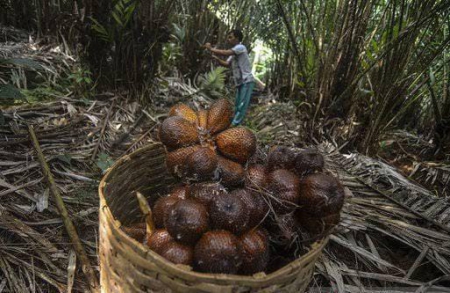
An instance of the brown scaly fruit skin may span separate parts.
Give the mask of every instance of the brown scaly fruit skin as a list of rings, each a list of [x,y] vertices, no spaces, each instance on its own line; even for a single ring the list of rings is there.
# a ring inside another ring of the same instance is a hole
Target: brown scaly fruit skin
[[[168,213],[171,207],[180,200],[180,198],[173,196],[166,196],[158,199],[155,203],[155,204],[153,208],[153,220],[156,227],[157,228],[164,228],[164,220]]]
[[[270,201],[275,211],[280,214],[285,214],[291,212],[296,208],[299,203],[300,195],[300,181],[297,176],[293,173],[287,170],[283,169],[279,169],[272,172],[268,175],[268,187],[269,193],[273,196],[270,197]]]
[[[245,275],[251,275],[265,270],[270,259],[269,240],[267,232],[261,229],[252,229],[239,237],[239,244],[241,251],[242,259],[242,263],[241,267],[240,272]]]
[[[175,186],[171,191],[169,196],[172,196],[181,199],[186,199],[187,197],[187,186],[181,185],[179,186]]]
[[[159,254],[160,254],[161,250],[165,244],[170,243],[168,242],[174,241],[173,237],[171,236],[170,235],[166,229],[157,229],[154,233],[150,235],[148,234],[146,235],[145,244],[152,250]]]
[[[267,217],[270,211],[270,209],[269,204],[267,199],[259,193],[251,192],[254,197],[254,199],[257,203],[258,209],[258,213],[255,214],[255,219],[256,227],[262,224],[262,223]],[[256,219],[260,219],[257,222]]]
[[[227,159],[218,155],[218,170],[221,177],[221,183],[226,187],[234,187],[242,185],[244,182],[245,174],[245,170],[240,164],[233,161]]]
[[[180,200],[171,207],[164,220],[164,223],[166,228],[170,234],[175,240],[185,244],[194,244],[201,236],[204,233],[209,229],[209,216],[206,207],[195,200],[187,199],[185,200]]]
[[[215,171],[217,168],[218,163],[217,158],[215,151],[209,148],[202,147],[191,154],[187,157],[185,163],[186,169],[186,173],[188,177],[194,180],[200,180],[211,179],[214,177]]]
[[[200,141],[199,140],[198,133],[195,125],[181,117],[177,116],[173,116],[165,119],[162,123],[159,130],[159,139],[164,145],[170,149],[176,149],[196,144]]]
[[[295,154],[292,150],[287,147],[283,146],[274,146],[270,151],[268,155],[267,162],[267,168],[268,172],[271,172],[277,169],[281,169],[292,170],[294,167],[294,162]]]
[[[200,110],[198,113],[198,125],[201,129],[206,130],[207,128],[208,114],[208,110]]]
[[[204,183],[194,183],[189,185],[187,190],[187,194],[188,198],[193,199],[203,204],[204,206],[209,208],[209,206],[214,197],[227,193],[226,189],[220,183],[216,182],[208,182]]]
[[[324,159],[322,155],[316,150],[312,149],[303,150],[296,154],[294,162],[294,167],[295,171],[298,175],[303,176],[316,172],[322,172],[324,165]]]
[[[144,240],[146,233],[146,224],[144,223],[138,223],[127,226],[122,226],[121,229],[129,236],[139,242],[141,242]]]
[[[169,111],[169,116],[178,116],[185,119],[186,120],[193,124],[196,124],[198,119],[197,114],[197,113],[188,106],[184,104],[180,103],[172,107]]]
[[[267,177],[266,168],[264,165],[260,164],[256,164],[248,167],[246,172],[245,181],[245,186],[248,188],[255,190],[262,190],[266,187],[267,183]]]
[[[211,179],[202,177],[200,173],[191,171],[197,168],[203,169],[203,166],[199,166],[194,162],[187,168],[186,163],[188,156],[196,157],[192,154],[201,146],[213,150],[218,158],[218,163],[217,168],[214,173],[214,177],[219,174],[223,175],[222,181],[226,187],[232,187],[242,184],[244,167],[237,165],[246,163],[249,158],[256,152],[256,136],[249,130],[241,127],[233,129],[227,129],[230,125],[233,115],[233,109],[230,102],[224,98],[214,103],[209,110],[202,110],[197,113],[187,106],[178,105],[172,108],[170,112],[171,116],[164,120],[159,129],[159,139],[165,146],[168,151],[166,163],[168,169],[173,176],[189,181],[197,179],[200,180]],[[220,160],[219,154],[223,154],[228,161]],[[213,161],[205,157],[205,162],[210,163]],[[190,176],[192,172],[194,176]]]
[[[230,231],[235,234],[240,234],[244,232],[248,228],[249,214],[248,210],[243,201],[234,193],[228,194],[223,194],[214,198],[211,202],[209,207],[210,221],[213,228],[218,230],[222,229]]]
[[[321,217],[317,215],[313,215],[301,210],[299,210],[294,214],[300,227],[307,231],[313,235],[323,235],[327,234],[330,230],[338,224],[340,220],[340,212],[335,213],[325,216]]]
[[[261,164],[256,164],[248,167],[246,172],[245,183],[245,189],[251,193],[254,197],[254,199],[259,207],[260,214],[253,216],[258,220],[258,224],[267,216],[270,208],[269,207],[268,200],[265,195],[267,191],[268,176],[266,167]]]
[[[192,265],[193,259],[193,247],[174,241],[170,241],[162,246],[160,250],[159,249],[159,254],[171,262],[175,264]]]
[[[185,164],[186,158],[197,150],[201,148],[198,144],[194,146],[187,147],[185,148],[181,148],[168,153],[166,157],[166,164],[167,168],[171,174],[175,177],[180,178],[184,176],[186,172],[186,166]]]
[[[239,271],[242,260],[240,250],[238,246],[238,238],[229,231],[221,230],[213,230],[205,233],[197,243],[194,248],[194,267],[196,271],[219,274],[235,274]]]
[[[279,169],[270,173],[268,177],[268,188],[278,191],[298,191],[299,185],[299,180],[295,174],[287,170],[283,169]]]
[[[344,199],[345,195],[343,187],[337,179],[329,175],[319,173],[306,176],[300,183],[300,194],[299,203],[304,211],[311,214],[317,215],[321,217],[336,213],[340,211],[344,203]]]
[[[249,229],[253,228],[261,224],[265,217],[268,211],[268,206],[267,204],[261,195],[257,194],[245,189],[235,189],[230,194],[239,198],[243,202],[245,207],[246,207],[246,211],[249,215],[248,226]]]
[[[228,158],[240,163],[243,164],[255,153],[256,149],[256,137],[253,132],[246,128],[242,127],[234,127],[226,130],[220,133],[216,136],[215,140],[217,147],[221,154]]]
[[[208,112],[208,118],[207,127],[211,134],[213,135],[222,131],[226,129],[230,126],[234,114],[233,112],[233,108],[230,102],[226,99],[220,99],[214,103],[211,107]]]

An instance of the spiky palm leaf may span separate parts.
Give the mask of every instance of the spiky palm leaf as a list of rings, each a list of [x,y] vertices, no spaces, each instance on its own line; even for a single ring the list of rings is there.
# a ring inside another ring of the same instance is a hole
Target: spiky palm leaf
[[[199,90],[210,96],[215,97],[220,97],[225,84],[226,71],[228,69],[224,67],[217,67],[212,70],[199,77]]]
[[[173,31],[172,35],[176,41],[180,43],[180,44],[184,42],[185,41],[186,33],[186,28],[184,27],[179,26],[175,23],[173,23]]]
[[[32,59],[24,58],[11,58],[7,59],[0,59],[0,66],[5,65],[10,65],[27,68],[27,69],[38,70],[42,70],[43,68],[41,64],[36,61]]]
[[[96,35],[101,39],[106,42],[112,42],[113,38],[113,34],[108,31],[105,27],[105,26],[101,24],[96,20],[92,18],[93,23],[92,28],[93,31],[95,31]]]
[[[24,96],[20,91],[19,89],[14,86],[10,84],[6,84],[4,85],[0,84],[0,105],[8,105],[14,103],[15,100],[21,100],[25,97]]]
[[[20,68],[28,70],[40,71],[46,69],[40,63],[32,59],[26,58],[0,58],[0,79],[4,81],[4,82],[10,80],[11,78],[11,68],[15,69],[16,68]]]
[[[118,33],[118,41],[122,40],[122,36],[127,26],[130,22],[133,14],[136,8],[136,0],[118,0],[114,6],[110,14],[112,22],[108,24],[103,24],[99,23],[96,19],[92,18],[93,23],[92,28],[95,32],[98,37],[104,41],[112,43]]]
[[[44,71],[46,68],[41,65],[40,63],[35,60],[27,58],[2,58],[0,61],[0,104],[8,105],[14,103],[15,100],[24,100],[24,95],[20,91],[14,84],[19,84],[26,83],[26,77],[22,70]]]

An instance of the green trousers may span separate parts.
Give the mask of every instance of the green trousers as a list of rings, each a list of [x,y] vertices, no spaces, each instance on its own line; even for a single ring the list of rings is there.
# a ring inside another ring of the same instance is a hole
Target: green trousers
[[[255,82],[249,82],[240,85],[237,88],[235,103],[235,115],[231,124],[235,126],[241,124],[244,118],[250,103],[251,97],[252,92],[255,84]]]

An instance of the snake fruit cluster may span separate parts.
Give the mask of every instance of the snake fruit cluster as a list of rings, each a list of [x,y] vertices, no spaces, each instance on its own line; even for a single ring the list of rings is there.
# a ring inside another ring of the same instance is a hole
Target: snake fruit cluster
[[[244,127],[230,127],[233,116],[233,109],[231,103],[225,99],[219,99],[207,110],[195,111],[185,104],[179,104],[171,108],[169,115],[162,123],[159,130],[159,138],[168,150],[166,162],[167,168],[173,175],[186,181],[200,181],[218,179],[227,187],[236,186],[242,183],[244,176],[244,165],[256,150],[256,138],[252,131]]]

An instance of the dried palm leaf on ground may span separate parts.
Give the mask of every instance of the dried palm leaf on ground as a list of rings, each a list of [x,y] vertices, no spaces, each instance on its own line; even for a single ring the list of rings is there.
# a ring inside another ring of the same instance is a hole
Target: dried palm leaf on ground
[[[441,227],[441,228],[450,232],[450,204],[443,198],[436,197],[435,194],[420,186],[410,181],[392,167],[384,163],[365,156],[360,154],[352,154],[345,156],[341,156],[339,161],[336,159],[349,173],[357,177],[358,181],[387,198],[400,205],[411,213],[414,213],[429,222]]]
[[[83,231],[80,235],[92,262],[97,262],[96,249],[98,219],[97,207],[98,203],[97,186],[102,173],[117,157],[146,143],[153,133],[146,132],[156,125],[157,120],[152,120],[146,115],[141,123],[133,127],[143,109],[138,105],[118,96],[109,96],[110,100],[97,100],[86,102],[81,102],[75,99],[64,97],[57,101],[34,106],[14,106],[5,111],[5,125],[0,127],[0,194],[1,200],[0,237],[5,269],[0,272],[0,282],[12,290],[35,287],[37,291],[50,292],[66,291],[67,278],[75,279],[74,292],[88,287],[80,275],[79,267],[74,271],[75,276],[66,271],[75,269],[70,265],[69,240],[64,231],[61,220],[48,192],[26,131],[28,124],[35,125],[36,133],[69,213],[79,231]],[[129,134],[115,149],[111,149],[111,144],[125,133]],[[146,108],[146,113],[156,113],[154,109]],[[98,154],[92,162],[92,157],[96,149]],[[103,138],[101,131],[104,124]],[[141,142],[136,143],[138,136]]]
[[[3,92],[0,98],[0,104],[14,104],[17,100],[26,101],[26,96],[31,96],[38,100],[51,98],[51,96],[60,94],[65,95],[70,95],[70,90],[61,86],[62,80],[69,80],[71,77],[72,69],[76,66],[75,59],[71,56],[62,52],[61,47],[56,45],[46,47],[41,47],[33,43],[27,43],[28,37],[23,42],[15,43],[0,43],[0,87],[3,89],[9,89],[8,92]],[[0,24],[0,30],[2,29]]]
[[[442,157],[440,161],[436,161],[434,154],[435,150],[435,146],[420,136],[412,134],[402,130],[397,130],[386,133],[379,141],[380,148],[378,155],[388,161],[390,165],[393,165],[399,168],[405,176],[414,180],[427,188],[437,195],[444,197],[450,194],[450,157],[448,154]]]
[[[428,202],[433,202],[432,206],[441,205],[440,199],[433,196],[430,192],[408,181],[390,167],[382,163],[360,155],[342,156],[329,144],[321,144],[321,150],[328,154],[327,163],[336,173],[343,183],[352,193],[352,197],[348,198],[343,210],[342,221],[334,235],[330,238],[332,242],[353,253],[355,258],[350,261],[333,253],[333,249],[328,248],[324,262],[334,262],[336,267],[340,268],[344,266],[360,273],[351,275],[345,274],[345,270],[337,270],[342,276],[331,280],[338,288],[344,285],[353,285],[355,279],[366,288],[388,286],[419,286],[425,283],[429,278],[450,273],[450,250],[447,244],[450,240],[450,236],[446,231],[430,222],[426,221],[414,211],[419,211],[425,197]],[[401,193],[406,192],[414,199],[406,202],[407,206],[403,207],[389,199],[383,191],[390,190],[389,194],[396,198],[403,198]],[[416,259],[423,263],[430,262],[434,267],[426,274],[417,274],[418,265]],[[409,253],[401,259],[394,259],[400,250],[415,250],[415,253]],[[330,277],[329,270],[319,267],[320,274]],[[392,251],[386,251],[386,241],[394,243],[390,249]],[[438,218],[448,216],[445,207]],[[400,242],[405,248],[401,249],[397,247]],[[345,282],[338,286],[341,279]],[[383,274],[383,278],[376,274]]]
[[[435,193],[443,197],[448,197],[450,194],[450,160],[445,162],[413,162],[413,169],[409,175],[411,177],[425,186],[430,186]]]
[[[166,78],[161,78],[156,82],[160,85],[156,96],[153,102],[159,107],[167,108],[178,103],[187,103],[191,106],[196,110],[203,109],[212,102],[212,99],[206,95],[204,95],[193,85],[188,81],[184,81],[183,79],[175,77],[164,77]]]
[[[302,123],[299,119],[300,115],[297,111],[297,109],[293,103],[286,103],[276,102],[263,105],[252,105],[249,110],[248,117],[245,121],[246,126],[257,131],[258,143],[262,145],[275,143],[290,146],[296,145],[304,146],[303,143],[306,137],[305,128],[306,130],[306,123]]]
[[[22,30],[17,29],[13,27],[3,26],[5,25],[0,25],[0,42],[20,42],[20,41],[24,42],[28,40],[29,36],[29,35]]]
[[[71,218],[67,211],[67,209],[57,187],[52,173],[47,162],[35,133],[33,125],[29,125],[28,128],[29,132],[36,155],[40,164],[47,183],[57,208],[61,216],[68,235],[78,258],[80,259],[82,270],[88,282],[91,292],[96,292],[100,291],[99,283],[85,250],[81,242],[75,227]]]

